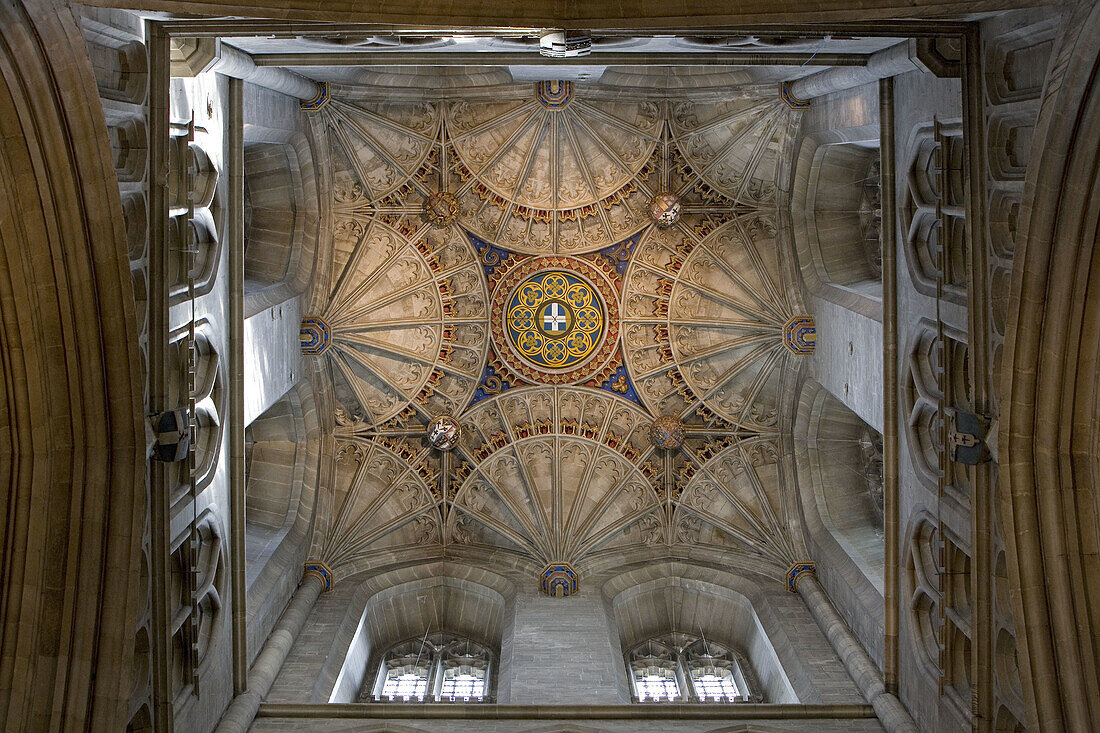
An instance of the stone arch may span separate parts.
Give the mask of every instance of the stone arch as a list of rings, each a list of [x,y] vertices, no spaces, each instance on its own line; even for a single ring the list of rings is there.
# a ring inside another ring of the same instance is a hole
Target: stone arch
[[[1100,128],[1100,6],[1082,2],[1065,22],[1035,129],[1020,218],[1002,366],[1000,444],[1001,519],[1004,529],[1010,590],[1016,622],[1028,729],[1092,730],[1100,726],[1100,669],[1094,653],[1100,602],[1094,590],[1100,586],[1100,572],[1089,558],[1100,537],[1096,513],[1100,464],[1096,447],[1100,397],[1096,375],[1098,344],[1095,336],[1100,307],[1097,266]]]
[[[802,387],[797,404],[793,430],[796,482],[802,518],[811,554],[817,565],[817,575],[841,613],[864,642],[872,657],[882,660],[884,549],[882,493],[882,436],[814,380],[807,380]]]
[[[35,681],[4,698],[4,729],[123,729],[127,721],[140,590],[141,537],[145,503],[143,413],[137,322],[126,254],[126,237],[110,140],[80,27],[68,5],[7,3],[0,8],[0,206],[0,240],[0,356],[5,377],[0,383],[0,462],[7,519],[0,533],[4,571],[3,621],[11,653],[5,656],[5,679]]]
[[[250,425],[246,432],[246,565],[247,607],[259,610],[250,617],[248,626],[249,648],[257,652],[276,622],[285,600],[293,593],[300,576],[300,570],[308,555],[310,534],[315,522],[317,490],[322,481],[323,428],[320,415],[325,399],[324,389],[316,373],[311,373]]]
[[[881,589],[883,573],[882,436],[825,389],[811,380],[806,381],[798,407],[795,435],[800,472],[804,481],[800,482],[804,511],[816,513],[822,528],[830,534],[870,583]]]
[[[245,317],[304,292],[310,284],[318,254],[319,199],[313,153],[309,138],[303,133],[247,125],[245,129]]]
[[[248,550],[250,564],[267,559],[294,521],[304,482],[306,429],[301,400],[296,390],[291,390],[248,426],[245,440],[246,460],[246,526],[249,537]]]
[[[807,135],[803,140],[794,165],[794,179],[791,202],[793,232],[802,278],[811,294],[881,321],[881,288],[879,162],[878,128],[873,124]]]
[[[674,562],[660,562],[613,576],[603,584],[602,591],[611,611],[622,650],[629,650],[644,640],[666,633],[679,631],[701,635],[736,649],[747,658],[761,685],[765,701],[771,703],[813,702],[818,695],[784,634],[768,596],[753,581],[714,569]]]
[[[96,76],[96,84],[101,98],[139,106],[145,102],[147,95],[148,63],[145,47],[141,42],[135,40],[120,45],[112,39],[89,41],[89,50],[99,62],[93,66]]]
[[[466,637],[491,649],[499,657],[505,630],[506,605],[515,592],[512,582],[494,573],[451,561],[445,564],[433,562],[400,568],[367,577],[361,574],[342,581],[338,589],[346,594],[345,612],[311,697],[317,701],[354,702],[364,684],[372,679],[381,654],[398,642],[439,629]]]
[[[244,151],[245,177],[244,193],[245,233],[245,287],[247,292],[280,282],[286,274],[294,249],[295,240],[301,237],[302,223],[297,210],[301,193],[301,174],[295,150],[292,146],[278,143],[260,142],[246,145]]]

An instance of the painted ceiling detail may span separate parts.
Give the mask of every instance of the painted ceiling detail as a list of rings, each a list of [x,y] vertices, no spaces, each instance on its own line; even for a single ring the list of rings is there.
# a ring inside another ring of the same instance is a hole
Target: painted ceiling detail
[[[629,236],[646,224],[645,204],[652,194],[644,184],[651,156],[660,139],[661,106],[653,102],[622,102],[586,100],[578,92],[567,105],[551,109],[534,97],[493,104],[459,103],[447,107],[447,126],[458,160],[456,172],[463,182],[457,193],[471,229],[511,250],[526,253],[583,252],[604,247]]]
[[[764,430],[775,428],[778,376],[789,352],[784,343],[784,327],[798,308],[781,289],[774,215],[754,211],[735,217],[701,238],[689,218],[667,229],[652,227],[635,248],[624,284],[623,342],[627,365],[642,402],[657,414],[676,414],[686,421],[700,409],[735,425]]]
[[[647,438],[650,417],[637,407],[599,391],[580,388],[534,388],[512,392],[472,409],[464,419],[462,449],[467,460],[456,473],[455,509],[447,520],[451,538],[460,544],[502,546],[536,558],[543,562],[574,562],[609,544],[638,543],[638,533],[630,528],[659,506],[662,463]]]
[[[616,553],[650,553],[663,548],[711,552],[748,568],[780,575],[799,555],[793,540],[793,507],[781,482],[776,435],[688,430],[676,454],[663,451],[650,441],[651,417],[643,409],[599,390],[583,387],[534,387],[512,391],[478,405],[462,416],[459,445],[447,454],[436,452],[418,435],[379,435],[345,417],[338,428],[333,515],[320,555],[338,577],[360,570],[380,554],[432,557],[446,551],[477,558],[496,550],[531,562],[533,567],[558,562],[582,565]]]
[[[566,563],[582,577],[588,564],[621,553],[692,552],[781,576],[798,553],[779,459],[777,418],[781,376],[800,357],[784,342],[786,325],[805,311],[785,282],[779,257],[777,180],[798,116],[778,100],[738,97],[720,103],[652,101],[570,84],[508,87],[493,99],[378,105],[351,88],[337,89],[322,115],[331,152],[333,250],[307,315],[328,327],[328,346],[312,357],[327,363],[339,405],[330,514],[317,536],[316,555],[340,577],[382,563],[461,554],[480,559],[501,552],[536,572]]]
[[[532,383],[565,384],[584,380],[600,372],[614,355],[618,347],[619,315],[616,288],[606,274],[583,259],[564,256],[531,257],[521,261],[500,278],[494,289],[490,318],[491,330],[496,352],[509,368]]]
[[[438,414],[458,412],[468,403],[481,375],[488,345],[487,313],[489,300],[486,284],[474,249],[457,228],[429,229],[414,240],[376,217],[363,227],[342,228],[334,239],[333,275],[319,314],[331,333],[325,355],[332,361],[338,392],[344,387],[354,398],[355,404],[347,406],[350,413],[373,423],[381,423],[408,409],[426,420]]]

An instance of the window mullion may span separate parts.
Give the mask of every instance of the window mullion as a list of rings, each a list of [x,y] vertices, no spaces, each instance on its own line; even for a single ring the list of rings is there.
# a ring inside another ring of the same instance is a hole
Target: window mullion
[[[441,697],[443,680],[443,656],[446,652],[441,652],[435,655],[432,668],[432,674],[430,678],[431,683],[428,700],[439,701]]]
[[[684,657],[682,652],[678,652],[676,656],[676,676],[682,700],[687,701],[694,697],[696,699],[700,697],[694,688],[694,684],[690,676],[687,672],[688,668],[685,662]]]

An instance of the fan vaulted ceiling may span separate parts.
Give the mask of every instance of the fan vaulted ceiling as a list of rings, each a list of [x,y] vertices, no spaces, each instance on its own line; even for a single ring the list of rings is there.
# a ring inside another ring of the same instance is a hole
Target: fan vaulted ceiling
[[[499,556],[536,572],[549,563],[567,562],[579,569],[620,555],[689,548],[750,569],[779,573],[799,556],[792,537],[793,520],[779,457],[778,402],[783,376],[798,357],[784,342],[785,326],[802,312],[781,254],[782,204],[777,185],[799,115],[779,100],[733,89],[723,101],[641,97],[557,82],[503,86],[493,98],[381,103],[341,88],[319,115],[332,158],[332,257],[311,302],[311,313],[329,328],[330,342],[320,355],[333,375],[338,402],[334,504],[319,556],[340,577],[388,559],[402,561],[446,555]],[[428,440],[428,425],[448,415],[459,431],[452,451]]]

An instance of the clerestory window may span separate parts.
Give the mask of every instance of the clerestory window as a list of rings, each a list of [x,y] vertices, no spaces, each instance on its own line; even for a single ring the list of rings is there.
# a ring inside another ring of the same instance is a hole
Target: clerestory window
[[[686,634],[670,634],[650,639],[636,646],[627,656],[628,668],[632,682],[634,699],[639,702],[759,702],[763,699],[752,671],[744,657],[736,651],[707,639]]]
[[[377,673],[370,698],[376,701],[396,701],[417,702],[434,701],[485,702],[491,699],[492,654],[487,648],[466,638],[450,634],[435,633],[397,644],[384,654]]]

